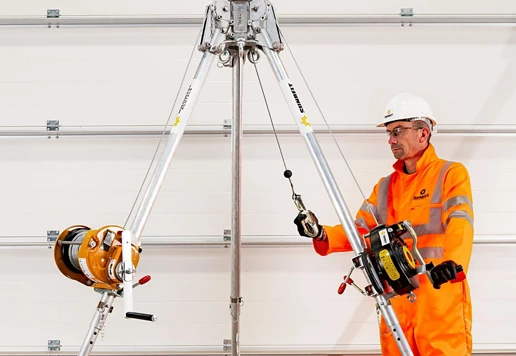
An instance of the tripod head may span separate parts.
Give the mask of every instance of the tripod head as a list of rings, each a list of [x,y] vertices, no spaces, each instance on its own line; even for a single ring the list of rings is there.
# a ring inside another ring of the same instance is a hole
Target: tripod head
[[[245,42],[246,47],[251,48],[258,46],[265,46],[269,47],[269,45],[260,41],[259,36],[263,31],[267,31],[269,37],[270,37],[272,49],[279,51],[283,50],[283,46],[277,21],[273,5],[266,0],[216,0],[207,7],[202,34],[198,48],[202,52],[208,51],[221,56],[221,62],[226,63],[229,61],[227,51],[239,43]]]

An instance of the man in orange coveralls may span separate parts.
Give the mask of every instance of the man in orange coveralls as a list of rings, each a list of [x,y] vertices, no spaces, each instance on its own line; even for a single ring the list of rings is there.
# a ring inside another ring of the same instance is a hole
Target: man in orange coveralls
[[[378,127],[385,127],[392,153],[397,160],[393,166],[394,172],[388,176],[381,178],[374,188],[370,196],[357,213],[355,223],[361,236],[376,226],[373,212],[379,224],[391,225],[409,219],[418,237],[418,248],[426,263],[433,262],[435,267],[431,272],[434,285],[423,275],[419,280],[419,288],[415,290],[417,300],[414,304],[404,297],[391,298],[391,302],[410,346],[416,356],[464,356],[472,354],[472,317],[470,292],[467,280],[453,284],[445,282],[455,279],[457,274],[456,265],[462,265],[466,274],[470,260],[474,235],[473,220],[472,193],[468,171],[461,163],[446,161],[437,157],[433,146],[429,141],[436,122],[429,106],[423,99],[411,94],[403,93],[392,98],[385,109],[384,120]],[[335,252],[353,251],[342,225],[330,226],[318,224],[317,218],[313,215],[317,228],[313,231],[305,231],[301,223],[307,216],[301,213],[294,220],[300,235],[312,238],[315,251],[322,256]],[[394,339],[382,318],[380,328],[382,355],[401,355]],[[410,249],[413,241],[408,239],[406,243]]]

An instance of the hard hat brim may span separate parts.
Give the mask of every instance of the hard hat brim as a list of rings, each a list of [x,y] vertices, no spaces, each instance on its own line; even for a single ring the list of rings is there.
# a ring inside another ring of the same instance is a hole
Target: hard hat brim
[[[412,122],[417,120],[411,119],[396,119],[391,121],[385,121],[375,126],[378,127],[384,127],[388,125],[389,124],[396,122]],[[431,122],[432,126],[433,127],[429,129],[432,129],[436,126],[436,122],[434,118],[430,117],[426,117],[424,118],[428,120]]]

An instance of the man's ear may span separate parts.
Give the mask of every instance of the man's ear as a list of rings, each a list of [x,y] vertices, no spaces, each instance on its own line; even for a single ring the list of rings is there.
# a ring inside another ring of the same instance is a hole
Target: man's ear
[[[421,129],[421,132],[422,134],[419,140],[420,143],[426,142],[430,134],[430,130],[426,127],[425,127]]]

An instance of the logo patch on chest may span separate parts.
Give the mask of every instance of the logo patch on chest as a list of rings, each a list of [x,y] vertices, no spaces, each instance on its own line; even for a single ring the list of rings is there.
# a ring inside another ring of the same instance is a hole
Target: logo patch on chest
[[[418,200],[425,199],[429,197],[429,193],[426,192],[426,189],[422,189],[419,193],[419,195],[415,195],[413,198],[414,200]]]

